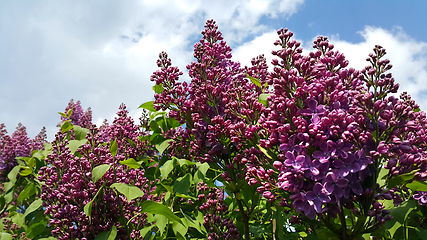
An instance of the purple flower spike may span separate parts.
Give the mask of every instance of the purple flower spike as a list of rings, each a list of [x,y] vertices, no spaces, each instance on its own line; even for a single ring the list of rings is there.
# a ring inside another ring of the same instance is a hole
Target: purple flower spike
[[[330,198],[325,192],[323,187],[320,183],[316,183],[313,188],[313,191],[311,191],[307,192],[306,196],[307,200],[312,201],[314,204],[314,208],[318,214],[322,209],[322,204],[330,202],[331,199]]]

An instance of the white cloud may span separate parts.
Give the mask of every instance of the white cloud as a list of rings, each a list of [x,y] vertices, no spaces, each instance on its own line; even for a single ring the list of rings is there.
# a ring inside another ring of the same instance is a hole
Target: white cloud
[[[26,126],[30,136],[34,136],[44,125],[48,128],[49,139],[53,138],[56,124],[59,120],[58,111],[63,111],[70,99],[81,100],[83,107],[92,107],[95,123],[107,117],[110,121],[122,102],[126,103],[132,114],[136,115],[136,107],[143,102],[151,100],[152,94],[150,76],[157,69],[156,62],[159,51],[167,51],[174,64],[184,71],[186,66],[192,59],[192,42],[197,41],[207,19],[215,19],[229,44],[238,45],[251,36],[258,35],[269,29],[260,23],[261,17],[289,16],[297,11],[303,0],[293,1],[267,0],[236,1],[220,0],[211,1],[197,0],[162,0],[126,1],[97,3],[83,0],[67,1],[46,0],[30,2],[24,1],[4,1],[0,3],[0,68],[1,75],[0,87],[3,91],[0,97],[0,122],[5,122],[10,133],[20,121]]]
[[[350,65],[357,69],[361,69],[370,64],[365,60],[369,53],[373,53],[373,49],[375,45],[380,45],[386,49],[387,53],[384,58],[389,58],[393,67],[390,71],[397,82],[400,84],[399,93],[405,91],[409,93],[416,101],[420,106],[423,111],[427,110],[427,43],[416,41],[406,34],[401,27],[396,27],[390,31],[385,29],[367,26],[363,31],[359,32],[365,41],[358,43],[352,43],[340,40],[338,36],[332,36],[331,41],[335,46],[335,49],[343,52],[350,63]]]

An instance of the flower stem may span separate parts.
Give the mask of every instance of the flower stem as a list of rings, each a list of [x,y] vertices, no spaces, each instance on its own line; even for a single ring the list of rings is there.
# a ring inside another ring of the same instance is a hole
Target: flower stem
[[[241,197],[236,197],[237,202],[239,210],[240,214],[241,213],[243,224],[244,222],[244,229],[245,239],[249,240],[250,239],[249,226],[249,220],[247,215],[245,211],[242,203],[240,198]],[[240,196],[240,193],[237,193],[239,196]],[[236,195],[236,192],[235,194]]]

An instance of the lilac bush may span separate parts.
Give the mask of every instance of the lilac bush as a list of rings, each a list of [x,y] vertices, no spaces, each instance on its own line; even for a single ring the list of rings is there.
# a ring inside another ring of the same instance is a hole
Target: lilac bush
[[[141,210],[140,203],[151,198],[149,181],[144,175],[144,169],[132,169],[118,162],[131,158],[136,159],[143,155],[147,147],[137,138],[144,135],[128,114],[126,107],[122,105],[115,119],[111,125],[105,125],[98,128],[85,115],[71,114],[72,121],[90,127],[81,147],[72,151],[71,146],[73,139],[67,137],[67,132],[59,132],[52,143],[54,151],[45,159],[48,165],[39,170],[39,180],[45,183],[42,189],[41,198],[46,209],[45,214],[51,216],[49,224],[53,229],[51,234],[59,239],[93,239],[98,233],[110,230],[115,225],[118,230],[117,235],[122,239],[140,239],[137,229],[142,228],[146,223],[145,214],[139,214]],[[124,195],[118,195],[109,187],[114,183],[121,183],[130,184],[139,188],[144,192],[143,196],[128,202]],[[94,182],[92,176],[92,169],[102,164],[112,166],[100,180]],[[100,197],[96,198],[93,204],[93,209],[90,217],[85,213],[84,208],[97,195],[102,187],[103,192]],[[114,157],[110,151],[109,145],[113,140],[117,141],[118,154]],[[122,217],[125,219],[126,223],[118,219]],[[74,109],[80,109],[74,105]]]
[[[41,132],[32,139],[29,138],[26,131],[26,127],[19,123],[15,131],[10,135],[7,134],[6,126],[3,124],[0,125],[0,180],[5,181],[7,175],[14,166],[18,165],[15,158],[18,157],[29,157],[33,150],[37,150],[42,149],[44,141],[46,143],[46,131],[44,127]]]
[[[348,62],[340,51],[333,51],[334,47],[326,37],[319,37],[314,41],[313,52],[304,55],[300,43],[292,39],[293,33],[284,28],[277,31],[279,39],[273,44],[281,48],[272,52],[276,58],[272,60],[273,70],[268,72],[265,58],[260,56],[252,60],[252,67],[241,68],[239,63],[231,61],[231,49],[223,40],[213,20],[206,22],[202,40],[194,45],[194,56],[196,60],[187,66],[191,82],[177,82],[182,72],[173,66],[166,53],[161,53],[157,63],[161,69],[153,74],[151,80],[156,82],[156,90],[154,105],[156,109],[170,110],[169,116],[178,120],[185,128],[172,130],[166,133],[167,138],[175,139],[170,144],[170,154],[200,162],[208,162],[210,166],[223,172],[220,180],[237,201],[243,222],[247,224],[252,208],[242,205],[241,197],[242,189],[249,189],[245,184],[256,187],[258,192],[273,206],[294,209],[301,216],[313,221],[310,227],[324,225],[329,231],[343,239],[352,239],[380,228],[388,220],[392,219],[385,207],[386,201],[393,199],[396,206],[412,197],[404,184],[426,180],[426,153],[425,114],[405,92],[398,98],[394,95],[398,90],[399,86],[388,72],[392,67],[389,60],[384,59],[385,51],[381,46],[375,46],[374,51],[367,60],[371,64],[360,71],[348,67]],[[423,191],[417,191],[413,197],[423,205],[425,200]],[[245,238],[249,237],[248,228],[245,224]],[[248,198],[243,200],[247,203],[255,201]],[[352,220],[352,224],[348,224],[346,219]]]

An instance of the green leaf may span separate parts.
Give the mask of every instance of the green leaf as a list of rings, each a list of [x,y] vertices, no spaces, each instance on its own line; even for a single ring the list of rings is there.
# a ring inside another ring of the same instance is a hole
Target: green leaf
[[[70,117],[72,113],[74,108],[72,108],[68,110],[67,113],[67,118],[69,118]]]
[[[267,150],[259,145],[258,146],[259,148],[268,158],[273,159],[273,157],[269,154]]]
[[[87,142],[87,139],[82,139],[84,140],[70,140],[68,145],[67,145],[70,151],[74,154],[79,147],[83,145]]]
[[[172,170],[174,167],[174,162],[173,160],[169,160],[167,161],[166,161],[160,169],[161,177],[163,179],[167,178],[169,174]]]
[[[388,188],[392,188],[397,185],[402,185],[406,183],[408,181],[413,179],[414,175],[415,174],[417,170],[414,170],[414,171],[396,176],[392,177],[388,182],[387,184]]]
[[[43,238],[37,239],[40,240],[56,240],[58,239],[53,237],[49,236],[51,237]]]
[[[414,191],[427,191],[427,182],[423,182],[415,181],[413,182],[412,182],[406,185],[406,187],[412,189]]]
[[[149,101],[147,102],[146,102],[140,105],[138,108],[143,108],[152,112],[156,112],[156,109],[154,107],[154,103],[153,101]]]
[[[162,84],[155,84],[157,85],[153,86],[153,91],[154,89],[155,93],[160,94],[164,91],[164,88]]]
[[[17,199],[18,204],[20,202],[21,202],[31,196],[35,194],[36,192],[36,188],[34,183],[32,181],[19,195]]]
[[[32,168],[25,166],[21,166],[21,168],[20,175],[22,176],[26,176],[30,175],[33,171]]]
[[[65,121],[61,124],[61,129],[62,133],[68,132],[69,130],[73,129],[73,124],[71,124],[69,120]]]
[[[113,225],[109,231],[105,231],[98,234],[95,238],[95,240],[114,240],[116,238],[117,234],[117,228],[114,226]]]
[[[142,167],[142,165],[135,160],[136,159],[130,158],[122,161],[120,161],[120,165],[121,164],[125,165],[132,169],[138,169]]]
[[[10,182],[14,184],[16,182],[18,173],[19,173],[21,167],[19,166],[15,166],[8,174],[7,176],[10,181]]]
[[[108,164],[101,164],[103,165],[96,166],[92,171],[92,179],[93,183],[95,183],[104,176],[106,172],[110,169],[111,166]]]
[[[115,183],[111,185],[111,187],[116,189],[119,192],[126,196],[128,202],[136,198],[144,196],[144,192],[139,188],[135,186],[131,186],[123,183]]]
[[[187,194],[191,184],[192,178],[191,180],[191,175],[188,173],[184,175],[184,176],[177,179],[176,180],[173,186],[174,191],[181,194]]]
[[[91,200],[91,201],[87,203],[84,207],[84,212],[89,218],[90,220],[91,218],[91,214],[93,202],[93,200]]]
[[[245,73],[246,75],[251,81],[253,83],[260,88],[261,88],[261,84],[259,80],[258,79],[251,76],[246,73]]]
[[[283,229],[284,221],[283,223],[282,211],[274,211],[273,214],[273,219],[276,219],[276,236],[278,240],[284,240]]]
[[[144,212],[154,214],[159,214],[164,216],[171,221],[176,222],[182,223],[180,218],[173,214],[173,213],[168,207],[164,205],[153,201],[147,200],[142,204],[142,212]]]
[[[198,231],[203,234],[204,233],[201,228],[201,226],[203,223],[204,222],[199,222],[196,220],[191,218],[191,217],[184,213],[182,209],[180,209],[181,213],[182,213],[186,220],[186,222],[189,227],[193,227],[194,228]]]
[[[198,170],[199,170],[204,174],[202,175],[206,175],[206,173],[209,168],[209,164],[205,162],[205,164],[204,162],[203,164],[197,163]]]
[[[180,223],[176,222],[175,221],[172,225],[173,229],[173,233],[174,231],[175,235],[178,235],[178,232],[181,236],[185,236],[188,230],[188,226],[186,226]]]
[[[81,140],[86,139],[86,136],[89,131],[89,129],[83,128],[77,125],[74,126],[74,131],[76,139],[77,140]]]
[[[20,213],[14,213],[16,214],[11,217],[12,222],[16,224],[21,227],[26,227],[25,222],[25,218],[24,214]]]
[[[68,117],[65,113],[59,112],[57,113],[59,114],[63,117],[68,119]]]
[[[47,222],[45,221],[42,221],[35,223],[28,227],[28,229],[26,231],[27,237],[31,239],[35,238],[35,237],[44,232],[45,229],[47,225]]]
[[[267,101],[267,98],[272,94],[260,94],[259,99],[261,101]]]
[[[164,153],[163,152],[169,147],[170,144],[168,143],[173,140],[171,139],[167,139],[162,142],[162,143],[155,145],[156,149],[158,150],[160,155]]]
[[[42,206],[42,202],[44,202],[40,199],[38,199],[34,201],[29,205],[24,214],[24,218],[25,217],[31,213],[37,210]]]
[[[156,215],[152,218],[154,218],[155,223],[158,228],[160,232],[160,235],[163,235],[163,233],[167,224],[168,224],[168,220],[165,216],[161,215]]]
[[[13,238],[11,234],[3,232],[0,232],[0,239],[3,240],[13,240]]]
[[[117,154],[118,149],[117,140],[115,139],[113,140],[111,140],[110,147],[110,152],[114,158]]]
[[[157,225],[151,225],[149,226],[144,228],[140,230],[140,234],[142,238],[146,238],[145,237],[150,230]]]

